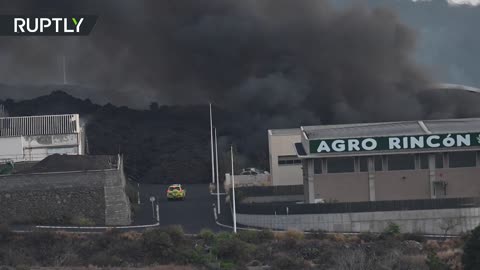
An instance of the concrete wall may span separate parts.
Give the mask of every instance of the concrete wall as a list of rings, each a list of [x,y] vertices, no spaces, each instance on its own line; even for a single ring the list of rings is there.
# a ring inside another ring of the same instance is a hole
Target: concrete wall
[[[32,222],[37,223],[42,220],[52,223],[70,222],[66,219],[85,217],[99,225],[130,225],[130,205],[124,190],[125,180],[122,170],[107,170],[101,171],[54,173],[0,176],[0,223],[5,221]]]
[[[296,152],[293,144],[301,141],[300,129],[298,129],[298,133],[291,134],[291,131],[286,134],[281,133],[277,134],[274,132],[269,132],[268,138],[269,142],[270,164],[270,170],[272,177],[272,185],[299,185],[303,183],[302,172],[302,167],[300,164],[294,165],[286,165],[278,166],[278,156],[296,156]]]
[[[269,174],[260,174],[258,175],[235,175],[235,182],[236,186],[249,186],[256,185],[254,186],[272,185],[271,179],[271,175]]]
[[[367,201],[369,200],[369,196],[368,173],[362,172],[356,173],[346,173],[324,174],[314,174],[314,181],[315,199],[334,200],[341,202],[348,202]]]
[[[42,135],[28,136],[6,137],[0,137],[0,159],[12,159],[15,161],[39,161],[52,154],[70,154],[75,155],[81,152],[80,145],[79,134],[60,134],[58,135]]]
[[[286,230],[287,229],[294,229],[306,231],[317,230],[323,230],[333,232],[381,232],[388,226],[389,222],[393,222],[399,225],[402,233],[444,234],[446,226],[452,227],[448,234],[458,234],[466,232],[473,229],[480,224],[480,208],[464,208],[462,209],[447,209],[425,210],[399,211],[375,212],[331,214],[278,215],[261,215],[237,214],[237,222],[242,225],[265,228]]]
[[[15,159],[20,156],[23,156],[23,150],[21,137],[3,137],[5,138],[0,138],[0,159]]]

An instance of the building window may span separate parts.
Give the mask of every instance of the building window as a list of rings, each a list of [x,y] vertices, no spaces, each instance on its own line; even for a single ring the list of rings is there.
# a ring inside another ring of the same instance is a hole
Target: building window
[[[302,161],[295,156],[279,156],[278,159],[278,165],[282,166],[285,165],[300,165]]]
[[[368,161],[369,157],[360,157],[359,160],[360,172],[368,172]]]
[[[436,168],[444,168],[444,154],[440,153],[436,153],[435,156],[435,164]]]
[[[415,160],[414,155],[410,154],[402,154],[400,155],[392,155],[388,156],[388,170],[414,170],[415,168]]]
[[[341,158],[331,158],[327,159],[327,168],[328,173],[337,173],[354,172],[354,158],[352,157],[343,157]]]
[[[314,159],[314,174],[322,174],[322,159]]]
[[[451,168],[472,167],[476,167],[476,153],[474,152],[451,152],[448,154],[449,162],[449,167]]]
[[[443,155],[442,153],[436,153],[434,154],[420,154],[420,168],[423,169],[429,169],[429,157],[430,155],[434,155],[435,161],[435,167],[437,168],[441,168],[445,167],[443,165],[444,162]]]
[[[421,154],[419,155],[420,163],[420,169],[429,169],[429,154]]]
[[[383,156],[375,156],[375,171],[383,171]]]

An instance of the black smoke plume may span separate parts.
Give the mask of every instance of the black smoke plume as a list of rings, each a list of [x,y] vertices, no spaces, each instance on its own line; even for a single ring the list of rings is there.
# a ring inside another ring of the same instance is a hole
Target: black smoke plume
[[[66,56],[68,79],[67,91],[93,100],[137,107],[146,107],[152,100],[164,104],[184,104],[213,102],[218,107],[234,112],[251,122],[252,132],[245,145],[246,152],[252,152],[266,136],[266,129],[297,127],[302,124],[315,124],[416,119],[455,116],[456,110],[451,108],[444,113],[436,112],[446,100],[431,101],[418,95],[431,83],[428,73],[413,60],[416,34],[402,23],[392,11],[382,8],[371,9],[361,5],[339,8],[332,7],[326,0],[293,0],[211,0],[205,1],[189,0],[135,1],[119,0],[97,1],[4,1],[0,6],[3,13],[41,13],[45,14],[74,13],[100,15],[97,25],[89,37],[58,37],[2,38],[0,45],[0,82],[9,85],[20,85],[25,97],[43,89],[29,85],[62,84],[62,57]]]
[[[106,96],[121,104],[144,106],[153,100],[162,103],[195,103],[213,101],[221,106],[271,115],[273,120],[282,122],[282,117],[318,122],[338,121],[383,120],[394,118],[415,118],[420,114],[421,108],[415,98],[415,93],[427,83],[428,79],[410,58],[415,44],[414,34],[401,23],[392,12],[382,9],[369,9],[357,6],[339,10],[332,8],[327,1],[310,0],[298,1],[284,0],[248,1],[220,0],[196,1],[20,1],[1,5],[2,12],[12,11],[27,13],[83,13],[98,14],[100,18],[91,36],[75,38],[58,37],[4,38],[1,47],[4,60],[1,81],[11,84],[43,84],[62,83],[62,56],[66,55],[68,83],[102,89],[90,95]],[[405,103],[410,104],[411,110],[402,110]]]

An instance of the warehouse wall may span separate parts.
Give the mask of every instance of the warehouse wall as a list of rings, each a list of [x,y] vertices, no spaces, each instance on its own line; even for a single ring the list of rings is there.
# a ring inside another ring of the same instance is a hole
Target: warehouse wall
[[[52,154],[79,154],[80,147],[79,134],[60,134],[58,135],[42,135],[28,136],[6,137],[0,137],[0,159],[12,159],[15,161],[39,161]]]
[[[21,157],[23,157],[23,150],[21,137],[0,137],[0,159],[15,159],[20,156]]]
[[[315,198],[320,198],[326,200],[335,200],[341,202],[369,201],[368,173],[364,172],[359,172],[357,173],[348,173],[326,174],[314,174],[314,180]]]
[[[456,168],[440,169],[436,169],[435,173],[437,181],[444,181],[447,183],[446,192],[446,197],[480,197],[480,168],[476,167],[477,168],[471,167],[473,168]]]
[[[426,199],[430,198],[430,193],[429,170],[404,170],[402,171],[389,171],[375,172],[375,190],[376,200],[397,200],[420,199]]]
[[[278,161],[278,156],[296,156],[296,152],[294,148],[294,143],[300,142],[301,138],[300,134],[300,130],[298,128],[298,134],[275,134],[269,133],[268,139],[269,139],[270,167],[272,178],[272,183],[274,186],[283,185],[299,185],[303,184],[302,172],[302,168],[301,164],[279,166]]]

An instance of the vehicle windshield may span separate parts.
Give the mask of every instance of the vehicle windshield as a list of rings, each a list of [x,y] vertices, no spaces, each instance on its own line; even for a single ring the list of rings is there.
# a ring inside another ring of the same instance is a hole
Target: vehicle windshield
[[[178,187],[169,187],[169,191],[178,190],[179,190],[180,192],[181,188],[177,186]]]

